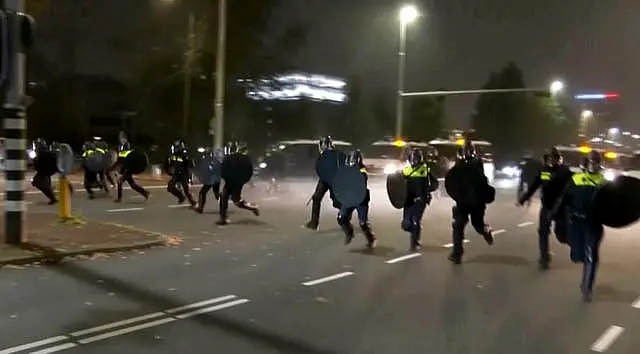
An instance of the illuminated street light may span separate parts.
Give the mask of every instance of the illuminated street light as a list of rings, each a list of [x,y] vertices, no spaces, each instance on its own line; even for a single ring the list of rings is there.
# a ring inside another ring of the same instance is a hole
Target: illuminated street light
[[[549,88],[550,92],[552,95],[556,95],[563,91],[565,87],[564,83],[561,81],[557,80],[553,82],[552,82]]]
[[[581,117],[584,121],[585,120],[592,118],[594,115],[593,111],[589,110],[583,110],[581,113]]]
[[[416,20],[420,15],[418,9],[413,5],[404,5],[399,12],[399,21],[400,25],[399,32],[400,37],[399,40],[400,41],[398,55],[398,91],[396,99],[396,137],[400,139],[402,138],[403,113],[403,98],[405,73],[406,51],[406,34],[408,25]]]

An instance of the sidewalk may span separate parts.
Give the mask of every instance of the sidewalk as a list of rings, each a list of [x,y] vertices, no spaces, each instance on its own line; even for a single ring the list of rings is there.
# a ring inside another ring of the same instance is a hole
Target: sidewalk
[[[56,214],[42,213],[27,213],[27,234],[25,242],[19,246],[11,246],[4,244],[4,235],[1,235],[3,244],[0,244],[0,267],[11,264],[15,265],[42,262],[54,263],[68,256],[88,255],[121,251],[165,245],[176,245],[180,243],[179,239],[156,233],[137,229],[123,225],[80,219],[72,219],[66,222],[60,222]],[[0,234],[4,229],[4,220],[0,217]]]

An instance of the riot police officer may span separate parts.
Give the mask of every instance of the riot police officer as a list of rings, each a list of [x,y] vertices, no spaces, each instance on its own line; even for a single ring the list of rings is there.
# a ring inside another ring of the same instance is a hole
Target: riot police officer
[[[464,252],[463,248],[464,232],[466,226],[470,219],[472,225],[477,232],[484,237],[485,241],[490,245],[494,244],[494,239],[491,228],[485,221],[487,191],[489,187],[487,178],[484,173],[482,160],[476,156],[474,147],[469,139],[466,139],[462,149],[459,153],[458,159],[453,168],[458,170],[457,177],[455,184],[459,195],[455,205],[452,209],[452,215],[453,219],[452,226],[453,249],[448,259],[456,264],[460,264]]]
[[[314,192],[311,199],[312,201],[311,220],[305,225],[306,228],[317,231],[319,226],[319,221],[321,205],[322,200],[327,191],[330,191],[330,185],[329,185],[321,180],[319,180],[316,185]],[[319,151],[321,155],[329,151],[334,150],[333,142],[331,136],[327,136],[321,138],[318,143]]]
[[[517,192],[518,197],[519,201],[525,193],[531,186],[534,182],[538,176],[540,171],[543,167],[543,164],[539,161],[533,158],[533,154],[527,152],[523,157],[518,167],[519,173],[519,180]]]
[[[548,269],[551,258],[549,252],[549,235],[551,228],[551,223],[554,222],[554,233],[559,242],[566,244],[568,243],[568,236],[567,232],[568,216],[564,203],[556,204],[562,201],[562,194],[571,179],[572,173],[569,168],[563,163],[561,153],[555,147],[551,149],[550,158],[550,164],[543,167],[532,181],[528,189],[519,199],[518,204],[521,206],[530,199],[537,190],[541,187],[541,204],[539,216],[539,225],[538,229],[539,241],[539,250],[540,254],[539,265],[541,269]]]
[[[202,186],[199,192],[198,205],[195,212],[202,214],[207,200],[207,193],[211,190],[213,193],[216,200],[219,200],[220,196],[220,184],[221,168],[222,162],[224,158],[224,153],[223,149],[218,148],[213,150],[208,149],[205,154],[211,155],[213,162],[212,168],[214,169],[211,173],[218,178],[211,180],[212,184],[206,181],[201,181],[203,185]]]
[[[104,174],[104,170],[96,171],[89,169],[86,163],[86,159],[90,156],[96,153],[106,154],[106,151],[98,147],[95,141],[88,141],[83,144],[82,151],[83,149],[82,157],[85,163],[83,163],[84,175],[84,187],[87,192],[89,199],[94,199],[93,188],[97,185],[108,193],[109,189],[106,183]]]
[[[415,148],[408,151],[408,159],[409,165],[402,170],[402,174],[406,179],[406,198],[403,210],[403,218],[401,224],[401,228],[410,234],[410,251],[417,251],[421,246],[421,221],[426,208],[431,203],[431,193],[438,189],[438,181],[432,174],[422,150]]]
[[[242,176],[253,169],[246,145],[237,143],[229,143],[226,148],[226,155],[223,160],[221,169],[223,178],[225,182],[220,196],[219,205],[219,212],[220,218],[217,225],[226,225],[230,222],[227,217],[229,198],[233,201],[236,207],[250,211],[256,216],[260,215],[258,207],[249,203],[242,199],[242,190],[246,181],[242,181]]]
[[[49,205],[57,203],[57,199],[53,191],[51,183],[51,176],[58,172],[56,156],[52,151],[50,147],[44,139],[38,138],[33,143],[33,148],[36,155],[33,161],[35,172],[36,172],[32,180],[32,185],[44,194],[49,200]]]
[[[370,192],[367,188],[365,198],[359,206],[348,208],[341,205],[337,220],[342,229],[345,234],[345,244],[350,244],[354,237],[354,229],[351,222],[353,211],[356,210],[358,214],[359,225],[367,240],[367,248],[372,249],[376,247],[376,239],[371,227],[368,217],[370,197]],[[346,166],[350,168],[358,168],[365,178],[365,182],[366,184],[368,179],[366,167],[363,162],[363,158],[360,150],[356,150],[349,153],[346,158]]]
[[[190,168],[192,167],[192,163],[188,155],[186,145],[184,141],[178,138],[171,147],[171,153],[167,161],[170,172],[171,177],[167,185],[167,191],[177,198],[179,204],[184,203],[185,199],[188,200],[192,207],[195,207],[196,203],[189,190],[190,174]]]
[[[141,186],[137,184],[133,178],[133,174],[129,171],[128,171],[124,162],[128,155],[133,151],[133,147],[128,141],[124,141],[118,148],[118,157],[116,163],[114,167],[119,169],[119,173],[120,175],[117,181],[117,196],[114,202],[121,202],[123,189],[123,184],[125,181],[129,184],[132,189],[143,196],[145,200],[148,200],[150,193]]]
[[[607,181],[602,172],[601,155],[593,150],[583,164],[583,172],[574,174],[571,179],[566,195],[571,221],[570,226],[570,259],[576,263],[583,263],[583,272],[581,286],[583,300],[587,302],[591,301],[594,283],[599,261],[599,249],[604,233],[604,226],[593,218],[590,212],[593,199],[597,189]]]

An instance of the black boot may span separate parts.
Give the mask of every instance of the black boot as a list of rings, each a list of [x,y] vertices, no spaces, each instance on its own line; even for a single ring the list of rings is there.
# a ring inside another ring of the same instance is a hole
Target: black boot
[[[241,202],[236,203],[236,206],[239,208],[251,211],[255,216],[259,216],[260,214],[259,209],[258,207],[247,202],[243,200],[239,201]]]
[[[375,235],[371,229],[370,225],[368,224],[364,224],[366,225],[361,225],[361,229],[363,232],[367,240],[367,248],[371,249],[375,249],[377,241]]]
[[[319,218],[321,205],[320,202],[314,199],[312,201],[311,220],[304,226],[308,229],[312,230],[317,231],[319,227]]]
[[[342,225],[341,226],[341,227],[345,235],[344,243],[347,245],[351,243],[354,238],[354,230],[351,224],[349,223],[350,224]]]

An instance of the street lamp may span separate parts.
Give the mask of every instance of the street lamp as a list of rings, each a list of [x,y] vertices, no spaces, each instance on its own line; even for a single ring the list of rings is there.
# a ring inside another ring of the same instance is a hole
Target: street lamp
[[[416,6],[410,5],[404,5],[399,12],[399,21],[400,25],[399,32],[398,70],[398,90],[396,100],[396,138],[402,138],[403,112],[403,108],[402,95],[404,91],[404,82],[406,59],[406,36],[407,26],[419,17],[419,12]]]
[[[594,114],[593,111],[589,110],[583,110],[581,113],[581,119],[586,120],[587,120],[593,117]]]
[[[565,87],[564,83],[562,81],[556,80],[551,83],[549,89],[550,92],[553,96],[557,95],[563,91]]]

